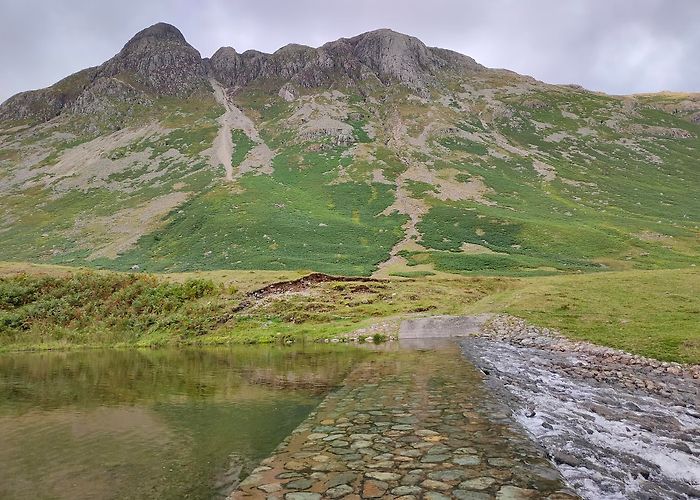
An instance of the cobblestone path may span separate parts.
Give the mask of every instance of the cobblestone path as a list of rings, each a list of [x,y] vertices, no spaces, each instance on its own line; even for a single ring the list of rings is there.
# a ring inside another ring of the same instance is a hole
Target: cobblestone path
[[[543,454],[512,421],[505,407],[494,398],[483,384],[480,372],[460,356],[456,345],[446,349],[434,350],[389,352],[363,363],[352,372],[340,389],[333,393],[241,484],[231,498],[259,498],[293,500],[383,498],[408,499],[520,499],[543,498],[561,500],[577,498],[575,494],[565,488],[560,475]]]

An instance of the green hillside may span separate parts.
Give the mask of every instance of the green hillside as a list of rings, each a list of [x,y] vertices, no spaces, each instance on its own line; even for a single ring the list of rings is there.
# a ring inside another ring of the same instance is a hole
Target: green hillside
[[[459,273],[530,275],[634,269],[682,268],[696,264],[700,255],[700,168],[700,100],[697,95],[666,94],[618,97],[591,92],[578,87],[549,85],[518,74],[462,63],[466,68],[428,71],[422,80],[382,80],[381,67],[374,78],[352,79],[333,73],[318,83],[260,75],[241,85],[227,85],[226,75],[191,81],[187,92],[166,94],[139,82],[140,75],[123,70],[108,77],[73,76],[56,87],[74,106],[50,118],[28,112],[15,97],[0,107],[0,225],[0,257],[7,260],[90,266],[98,268],[168,272],[223,269],[312,270],[345,275]],[[153,50],[195,50],[169,38]],[[99,95],[103,80],[123,90]],[[284,62],[292,49],[285,48],[270,56]],[[384,31],[380,36],[399,39],[406,36]]]

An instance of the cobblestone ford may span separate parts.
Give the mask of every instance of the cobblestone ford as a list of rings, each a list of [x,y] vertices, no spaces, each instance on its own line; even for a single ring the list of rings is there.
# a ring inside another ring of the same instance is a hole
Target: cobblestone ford
[[[243,482],[230,498],[259,498],[293,500],[386,498],[391,499],[466,499],[477,500],[493,498],[508,500],[541,498],[559,500],[579,498],[566,488],[560,475],[543,453],[513,421],[506,407],[484,386],[480,372],[462,358],[456,345],[438,350],[416,350],[385,353],[361,364],[349,375],[343,387],[333,393]]]

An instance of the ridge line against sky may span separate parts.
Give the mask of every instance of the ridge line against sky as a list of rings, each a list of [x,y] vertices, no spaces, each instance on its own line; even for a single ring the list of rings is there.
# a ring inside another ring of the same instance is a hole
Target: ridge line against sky
[[[240,52],[250,49],[272,52],[289,43],[299,43],[316,47],[333,40],[384,27],[420,38],[425,44],[459,51],[487,66],[509,69],[551,83],[571,83],[614,94],[667,91],[700,91],[700,65],[696,64],[700,48],[700,30],[696,29],[700,13],[699,0],[493,0],[487,1],[465,0],[324,0],[122,0],[118,2],[91,0],[0,0],[0,33],[2,78],[0,82],[0,102],[21,91],[45,87],[79,70],[100,64],[114,55],[133,34],[160,20],[177,26],[191,44],[207,58],[221,46],[231,46]]]

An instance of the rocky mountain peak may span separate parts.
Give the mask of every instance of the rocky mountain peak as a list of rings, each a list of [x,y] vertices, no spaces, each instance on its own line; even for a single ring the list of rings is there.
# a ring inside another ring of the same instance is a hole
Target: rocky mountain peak
[[[187,44],[184,36],[176,27],[167,23],[160,22],[142,30],[132,37],[129,42],[127,42],[126,47],[139,43],[142,40],[166,40],[178,43]]]
[[[103,65],[100,76],[112,77],[124,73],[132,74],[138,82],[159,95],[188,95],[203,84],[206,74],[205,67],[199,52],[190,45],[179,30],[173,26],[165,23],[158,23],[137,33],[123,48],[118,54]]]
[[[304,53],[313,52],[316,50],[311,47],[302,44],[290,43],[276,50],[274,54],[281,55],[285,54]]]
[[[215,78],[230,87],[240,87],[260,78],[283,79],[303,87],[323,86],[332,82],[351,84],[373,79],[384,84],[394,82],[404,84],[416,89],[422,89],[434,82],[439,71],[451,70],[459,71],[484,69],[472,59],[454,52],[428,47],[418,39],[389,29],[380,29],[349,38],[343,38],[325,44],[317,49],[297,44],[289,44],[270,54],[250,50],[239,55],[233,48],[220,48],[210,59],[210,68]]]
[[[444,66],[436,55],[432,53],[426,45],[418,39],[389,29],[380,29],[362,34],[347,40],[353,47],[353,53],[361,63],[375,72],[380,79],[384,82],[394,79],[414,87],[421,87],[427,84],[435,68]]]

